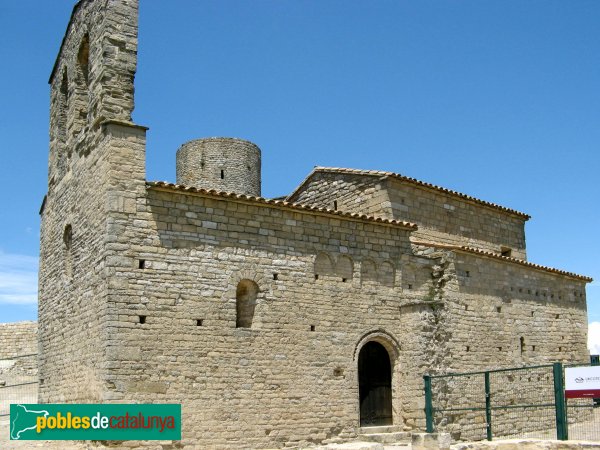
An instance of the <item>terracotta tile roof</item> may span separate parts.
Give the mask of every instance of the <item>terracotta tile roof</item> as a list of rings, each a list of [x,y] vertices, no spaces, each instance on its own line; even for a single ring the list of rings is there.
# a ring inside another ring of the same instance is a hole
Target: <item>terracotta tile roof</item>
[[[414,231],[418,229],[416,224],[404,221],[394,220],[373,216],[363,214],[351,213],[324,208],[315,207],[303,204],[293,203],[284,200],[270,199],[254,196],[229,192],[190,187],[166,182],[146,181],[147,188],[155,188],[187,193],[194,193],[212,197],[234,199],[247,201],[264,205],[272,205],[292,210],[309,211],[338,217],[397,226]]]
[[[546,266],[543,266],[520,259],[511,257],[503,256],[493,252],[467,246],[463,246],[420,241],[411,241],[413,244],[418,245],[436,248],[448,249],[455,251],[479,255],[491,258],[532,268],[538,270],[561,275],[587,282],[592,282],[593,278]]]
[[[382,177],[391,177],[399,180],[408,183],[424,188],[444,193],[474,203],[498,210],[528,220],[531,216],[522,212],[489,202],[458,192],[396,173],[385,171],[327,167],[316,166],[310,174],[305,179],[287,198],[291,199],[315,172],[362,175]]]

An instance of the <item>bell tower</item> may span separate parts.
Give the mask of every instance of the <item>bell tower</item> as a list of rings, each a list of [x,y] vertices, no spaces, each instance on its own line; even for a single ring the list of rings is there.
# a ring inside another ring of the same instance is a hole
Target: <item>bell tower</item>
[[[76,164],[79,158],[90,153],[95,137],[102,123],[108,120],[130,123],[134,105],[134,80],[137,63],[138,0],[101,1],[80,0],[75,6],[49,79],[51,89],[50,122],[49,189],[57,184]]]
[[[147,129],[132,122],[134,103],[134,80],[137,62],[138,0],[80,0],[74,8],[50,77],[50,136],[48,189],[40,211],[41,220],[39,284],[39,340],[40,400],[45,402],[60,401],[98,402],[111,397],[111,385],[107,377],[110,354],[106,345],[114,318],[110,304],[115,301],[108,280],[116,263],[120,240],[125,239],[120,232],[143,203],[145,191],[145,134]]]

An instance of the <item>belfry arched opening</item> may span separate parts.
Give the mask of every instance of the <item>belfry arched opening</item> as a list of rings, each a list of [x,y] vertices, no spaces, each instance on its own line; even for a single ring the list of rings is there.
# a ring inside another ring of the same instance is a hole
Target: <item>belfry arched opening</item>
[[[374,341],[370,341],[364,345],[360,351],[358,361],[359,390],[360,406],[360,426],[379,426],[392,424],[392,400],[391,377],[391,362],[388,352],[383,345]]]

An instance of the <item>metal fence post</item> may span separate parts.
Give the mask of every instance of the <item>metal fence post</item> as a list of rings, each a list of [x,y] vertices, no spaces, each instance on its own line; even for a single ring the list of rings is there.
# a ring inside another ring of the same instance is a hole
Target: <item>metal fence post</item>
[[[491,404],[490,381],[490,374],[487,370],[484,374],[485,388],[485,393],[486,415],[486,426],[487,440],[492,442],[492,421]]]
[[[554,391],[555,401],[556,422],[557,440],[568,440],[568,429],[566,417],[566,409],[564,392],[563,373],[563,364],[559,362],[553,364]]]
[[[431,380],[431,376],[427,375],[423,375],[424,380],[425,402],[426,426],[426,431],[429,433],[433,433],[434,431],[433,410],[432,397]]]

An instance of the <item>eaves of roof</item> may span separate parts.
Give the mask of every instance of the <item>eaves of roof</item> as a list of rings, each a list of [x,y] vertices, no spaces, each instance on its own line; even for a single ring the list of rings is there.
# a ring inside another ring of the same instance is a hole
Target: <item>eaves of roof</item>
[[[193,194],[222,199],[234,200],[252,203],[260,205],[267,205],[295,211],[312,212],[337,218],[361,221],[378,224],[397,226],[412,231],[419,229],[416,224],[404,221],[394,220],[362,214],[345,212],[326,208],[321,208],[303,204],[293,203],[282,200],[271,199],[225,191],[209,190],[201,188],[191,187],[158,181],[147,181],[146,185],[148,189],[155,189],[188,194]]]
[[[427,247],[444,249],[481,256],[519,265],[528,267],[537,270],[552,273],[587,282],[591,282],[594,280],[590,277],[581,275],[575,273],[537,264],[524,260],[516,258],[504,256],[488,251],[472,247],[421,241],[411,241],[413,244]]]

